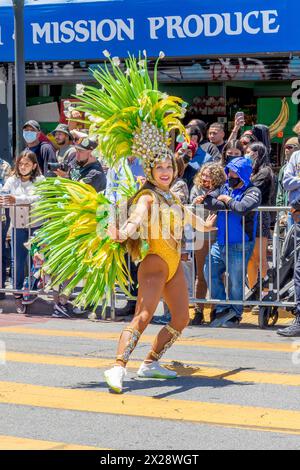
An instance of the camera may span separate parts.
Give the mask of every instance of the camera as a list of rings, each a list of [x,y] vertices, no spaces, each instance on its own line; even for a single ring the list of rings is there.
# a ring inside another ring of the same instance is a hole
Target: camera
[[[61,163],[54,163],[49,162],[48,165],[48,170],[53,171],[60,170],[66,172],[69,170],[68,164],[63,162]]]
[[[182,157],[183,158],[183,162],[186,164],[190,162],[192,158],[190,156],[188,153],[184,153]]]

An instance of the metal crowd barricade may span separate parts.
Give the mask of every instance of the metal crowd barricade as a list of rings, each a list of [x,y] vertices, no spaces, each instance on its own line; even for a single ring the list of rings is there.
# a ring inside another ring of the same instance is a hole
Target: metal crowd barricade
[[[228,241],[230,228],[228,222],[228,211],[226,211],[226,233],[224,283],[225,299],[212,298],[212,262],[211,251],[214,241],[210,232],[208,236],[209,252],[206,261],[208,268],[207,296],[201,299],[196,297],[195,286],[196,275],[195,249],[191,248],[190,252],[192,287],[192,294],[189,300],[191,304],[218,305],[241,305],[245,307],[273,307],[293,309],[296,301],[293,281],[292,268],[296,264],[300,247],[300,224],[294,225],[294,235],[286,229],[284,234],[280,233],[284,230],[278,222],[278,213],[288,213],[290,207],[261,207],[255,210],[258,214],[259,240],[259,272],[262,273],[262,261],[263,243],[262,239],[263,227],[263,212],[276,213],[277,221],[271,237],[268,241],[268,245],[272,250],[272,255],[268,261],[269,270],[272,274],[269,281],[268,292],[264,288],[262,276],[258,277],[257,298],[251,298],[251,291],[247,286],[247,279],[245,225],[245,217],[242,217],[243,238],[242,243],[242,276],[243,292],[240,300],[231,300],[230,295],[229,260],[230,245]],[[0,256],[0,292],[5,293],[24,294],[24,289],[17,289],[16,282],[16,262],[18,255],[16,244],[16,231],[11,227],[16,227],[17,214],[13,206],[0,206],[1,221],[0,228],[1,245]],[[3,259],[5,247],[5,233],[7,229],[7,222],[8,210],[10,214],[10,222],[11,244],[12,248],[11,253],[14,267],[11,282],[4,285]],[[283,286],[280,279],[286,260],[282,258],[282,248],[286,248],[288,245],[294,260],[289,257],[290,267],[289,282]],[[110,311],[110,320],[115,320],[116,301],[127,298],[117,289],[111,294]],[[30,272],[32,260],[28,252],[27,263],[27,273],[29,284],[26,290],[27,294],[43,295],[45,292],[41,290],[37,291],[32,289]],[[29,240],[35,228],[27,226]],[[17,207],[26,207],[31,208],[27,203]],[[130,266],[130,259],[127,264]]]
[[[192,260],[193,284],[192,288],[193,294],[189,300],[190,304],[219,305],[241,305],[244,307],[273,307],[293,309],[296,301],[295,292],[293,285],[293,274],[290,274],[290,282],[282,287],[280,277],[285,261],[282,257],[282,246],[287,241],[287,236],[292,237],[293,249],[293,260],[291,273],[297,261],[300,248],[300,225],[294,225],[295,231],[295,236],[287,234],[288,230],[279,224],[278,217],[279,213],[288,213],[291,207],[281,207],[269,206],[267,207],[260,207],[252,212],[258,212],[258,235],[256,239],[259,239],[259,257],[258,282],[256,286],[257,298],[251,298],[251,290],[247,285],[246,246],[245,216],[242,217],[243,238],[242,243],[242,254],[243,272],[241,281],[243,285],[243,291],[241,299],[235,300],[230,299],[229,256],[230,245],[228,242],[230,228],[228,224],[228,210],[225,215],[226,223],[225,268],[224,275],[225,299],[219,299],[215,298],[211,295],[212,289],[212,263],[211,250],[213,243],[211,232],[209,235],[209,252],[206,260],[209,276],[208,275],[207,297],[201,299],[196,297],[195,288],[196,273],[195,266],[195,250],[192,249],[190,255]],[[267,256],[272,249],[272,256],[268,258],[268,268],[269,280],[268,289],[264,288],[262,275],[261,277],[263,261],[263,212],[272,214],[276,213],[276,222],[275,226],[271,231],[271,238],[268,239],[267,246]],[[112,314],[111,319],[114,320],[114,314],[117,300],[126,298],[122,293],[117,291],[112,297]],[[289,287],[292,294],[283,299],[283,294]],[[280,231],[286,231],[283,236]],[[271,295],[272,299],[268,299]]]

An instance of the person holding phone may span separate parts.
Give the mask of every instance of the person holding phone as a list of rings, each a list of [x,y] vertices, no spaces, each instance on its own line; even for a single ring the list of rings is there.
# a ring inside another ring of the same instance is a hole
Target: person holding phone
[[[242,111],[238,111],[235,115],[234,127],[229,138],[228,137],[228,142],[232,141],[233,140],[237,140],[240,129],[245,126],[245,119],[244,112]]]

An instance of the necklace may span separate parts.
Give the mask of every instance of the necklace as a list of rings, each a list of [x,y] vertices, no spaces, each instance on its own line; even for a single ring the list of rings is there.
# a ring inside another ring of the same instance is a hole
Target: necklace
[[[172,195],[171,191],[164,191],[160,189],[157,186],[156,188],[156,192],[157,192],[162,196],[168,201],[170,201],[174,199],[173,194]]]

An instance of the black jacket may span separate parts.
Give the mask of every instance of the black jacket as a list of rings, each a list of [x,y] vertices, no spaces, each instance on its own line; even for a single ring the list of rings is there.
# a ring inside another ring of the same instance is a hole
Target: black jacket
[[[251,180],[254,186],[260,189],[262,201],[261,202],[261,206],[266,206],[271,205],[272,201],[272,197],[274,196],[275,190],[275,180],[274,175],[272,170],[270,166],[265,166],[258,171],[258,173],[252,176]]]
[[[106,177],[100,162],[97,161],[86,165],[83,167],[76,165],[70,172],[70,178],[74,181],[82,181],[87,184],[89,184],[98,192],[103,191],[106,187]]]

